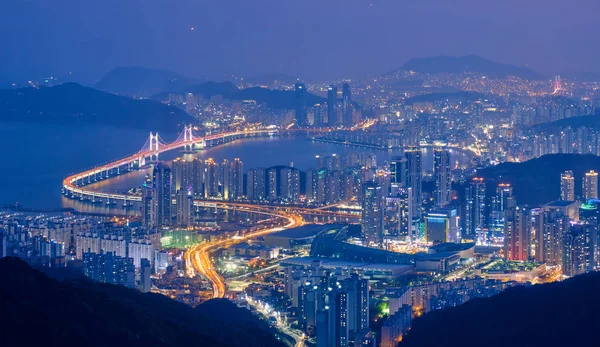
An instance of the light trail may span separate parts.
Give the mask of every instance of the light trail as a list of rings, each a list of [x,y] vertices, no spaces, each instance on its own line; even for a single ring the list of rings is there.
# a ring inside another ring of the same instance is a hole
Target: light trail
[[[287,224],[283,226],[268,228],[243,234],[241,238],[220,240],[210,242],[195,246],[186,251],[185,256],[187,264],[192,266],[199,274],[207,278],[211,284],[213,291],[212,298],[224,298],[226,291],[224,279],[215,269],[210,256],[211,253],[221,248],[227,248],[240,243],[262,236],[281,231],[282,230],[299,226],[304,223],[300,216],[286,213],[278,213],[256,210],[255,213],[278,217],[287,219]],[[193,276],[196,274],[188,266],[188,276]]]

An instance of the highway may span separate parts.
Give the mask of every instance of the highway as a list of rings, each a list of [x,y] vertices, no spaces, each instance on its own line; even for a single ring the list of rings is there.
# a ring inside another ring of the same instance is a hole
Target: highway
[[[188,264],[188,276],[193,276],[196,274],[194,271],[208,279],[211,284],[213,291],[213,298],[224,298],[226,290],[224,278],[215,269],[210,256],[211,253],[221,248],[227,248],[239,243],[280,231],[286,229],[300,226],[304,223],[302,219],[299,215],[261,211],[255,211],[258,213],[271,216],[284,218],[288,220],[286,225],[278,227],[271,227],[243,234],[240,238],[212,241],[195,246],[189,249],[185,254],[186,263]]]

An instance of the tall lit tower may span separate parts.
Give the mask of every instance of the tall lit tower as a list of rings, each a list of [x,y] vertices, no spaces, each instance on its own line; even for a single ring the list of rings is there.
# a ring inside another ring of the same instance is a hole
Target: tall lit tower
[[[561,200],[570,201],[575,201],[575,195],[574,191],[575,181],[573,173],[570,169],[561,174],[561,183],[560,187],[561,191]]]
[[[416,219],[420,219],[422,216],[422,160],[421,162],[422,153],[420,148],[413,147],[405,151],[406,163],[406,187],[412,189],[413,201],[412,199],[413,206],[412,210],[414,214],[412,216]]]
[[[305,84],[299,82],[295,84],[295,99],[296,97],[295,106],[295,116],[296,122],[298,126],[304,126],[308,125],[307,116],[307,102],[306,98],[307,96],[307,92]]]
[[[338,126],[337,107],[337,88],[333,85],[328,86],[327,99],[327,122],[329,126]]]
[[[152,201],[154,213],[151,213],[155,219],[153,225],[157,227],[168,226],[171,224],[171,207],[172,203],[171,188],[171,169],[165,164],[161,162],[158,162],[153,169],[152,178],[152,184],[153,188],[152,193]]]
[[[380,245],[383,240],[384,221],[385,203],[385,199],[382,187],[376,183],[372,182],[368,182],[363,185],[362,200],[362,208],[361,229],[366,241],[367,245]]]
[[[239,158],[235,158],[231,163],[230,178],[230,187],[229,191],[231,199],[238,199],[243,196],[243,162]]]
[[[344,83],[342,90],[342,102],[343,118],[343,122],[344,126],[349,127],[353,126],[353,111],[351,97],[351,91],[350,87],[348,83]]]
[[[446,206],[450,201],[451,180],[450,155],[449,150],[441,148],[436,148],[434,151],[434,172],[436,184],[436,204],[441,207]]]
[[[486,226],[486,185],[484,179],[480,177],[474,177],[466,189],[465,196],[466,200],[465,205],[465,238],[473,239],[477,238],[481,241],[485,240],[484,230]]]

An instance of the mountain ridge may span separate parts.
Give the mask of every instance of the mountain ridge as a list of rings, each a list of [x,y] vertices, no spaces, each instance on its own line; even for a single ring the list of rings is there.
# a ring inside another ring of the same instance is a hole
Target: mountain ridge
[[[440,55],[436,56],[411,59],[401,67],[394,71],[415,71],[421,73],[437,74],[442,73],[456,73],[473,72],[482,74],[491,77],[499,77],[514,76],[526,79],[536,80],[543,79],[543,75],[531,69],[508,64],[499,63],[475,55],[459,56],[461,57]]]
[[[104,92],[88,87],[84,87],[76,83],[65,83],[54,87],[26,88],[0,90],[0,121],[24,121],[41,123],[45,122],[73,124],[95,124],[129,128],[148,129],[158,131],[178,131],[183,124],[192,123],[196,120],[180,109],[149,100],[137,100]]]

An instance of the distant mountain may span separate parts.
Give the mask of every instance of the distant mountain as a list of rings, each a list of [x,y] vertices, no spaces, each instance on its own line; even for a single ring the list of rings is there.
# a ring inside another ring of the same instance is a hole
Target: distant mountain
[[[504,163],[481,170],[478,175],[485,178],[488,196],[494,196],[497,183],[510,183],[513,187],[513,193],[518,204],[524,204],[534,207],[538,207],[542,204],[556,200],[560,198],[560,174],[567,170],[572,170],[575,177],[575,195],[581,195],[582,179],[585,173],[591,170],[600,171],[600,157],[592,155],[570,154],[553,154],[544,156],[521,163]]]
[[[497,63],[487,59],[474,55],[460,57],[442,56],[419,58],[414,58],[410,60],[399,69],[402,71],[413,71],[421,73],[435,74],[442,73],[454,73],[473,72],[485,75],[491,77],[498,77],[515,76],[525,79],[536,80],[543,79],[542,75],[528,68],[520,67],[508,64]]]
[[[259,87],[240,89],[230,82],[207,82],[205,83],[190,86],[176,90],[160,93],[151,97],[155,100],[163,101],[167,100],[169,94],[175,94],[184,95],[189,92],[200,95],[208,99],[214,96],[219,95],[228,100],[242,101],[243,100],[254,100],[259,104],[265,103],[269,108],[278,109],[294,109],[296,100],[294,90],[275,90]],[[307,104],[312,105],[325,102],[325,98],[313,94],[307,93]]]
[[[177,131],[182,124],[191,123],[196,120],[180,109],[168,106],[152,100],[137,100],[107,93],[73,83],[67,83],[53,87],[9,89],[0,91],[0,120],[7,121],[20,121],[43,122],[74,124],[95,124],[120,127],[126,127],[146,129],[161,131]]]
[[[281,73],[268,73],[244,78],[244,84],[257,85],[267,86],[276,85],[292,85],[298,81],[296,77],[287,74]]]
[[[462,92],[442,93],[434,93],[419,95],[406,99],[404,103],[410,105],[417,103],[426,102],[433,102],[445,100],[466,102],[479,100],[485,98],[485,95],[480,93],[474,92],[460,91]]]
[[[489,298],[471,300],[463,305],[429,313],[415,320],[411,329],[398,346],[405,347],[431,347],[436,346],[455,347],[507,347],[586,346],[600,346],[600,335],[597,330],[600,323],[600,299],[597,292],[600,287],[600,273],[595,272],[574,277],[565,281],[528,287],[515,287]]]
[[[195,83],[195,81],[186,78],[176,73],[167,70],[146,68],[142,67],[118,67],[109,72],[99,81],[93,86],[97,89],[121,95],[128,95],[149,96],[165,90],[178,89]]]
[[[74,279],[55,280],[32,268],[17,258],[2,258],[0,262],[0,271],[3,277],[0,283],[0,306],[2,310],[0,317],[0,336],[3,346],[39,346],[47,344],[59,346],[228,346],[282,346],[264,324],[249,311],[238,307],[226,299],[212,300],[193,308],[158,294],[143,294],[137,291],[119,286]]]

